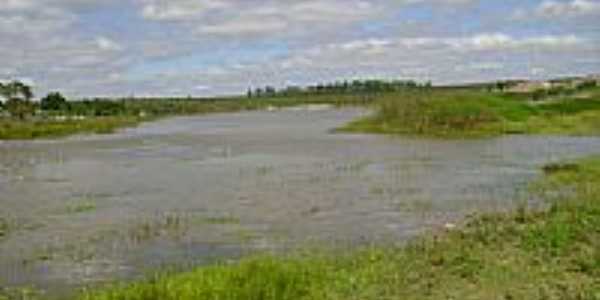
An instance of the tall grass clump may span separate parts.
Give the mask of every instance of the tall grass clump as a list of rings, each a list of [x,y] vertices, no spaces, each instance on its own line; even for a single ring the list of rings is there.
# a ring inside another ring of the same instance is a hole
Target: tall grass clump
[[[488,135],[493,133],[489,126],[506,120],[511,121],[522,121],[533,112],[525,103],[512,100],[505,100],[493,94],[470,91],[433,91],[417,91],[387,96],[380,100],[376,115],[351,123],[346,129],[352,131],[362,131],[411,135],[446,136],[457,136],[461,135],[474,136]]]
[[[502,93],[492,93],[469,89],[455,90],[433,89],[410,91],[402,93],[388,94],[379,99],[375,115],[355,121],[340,129],[341,131],[383,133],[417,136],[448,137],[471,137],[494,136],[504,134],[548,134],[593,135],[600,134],[600,93],[591,93],[589,97],[581,99],[574,96],[535,102],[528,101],[524,98]]]

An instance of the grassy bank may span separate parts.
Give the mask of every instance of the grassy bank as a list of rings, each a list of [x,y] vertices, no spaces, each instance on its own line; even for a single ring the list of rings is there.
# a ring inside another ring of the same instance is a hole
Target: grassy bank
[[[28,139],[61,137],[79,133],[96,133],[103,134],[110,133],[119,128],[134,126],[145,119],[133,116],[116,116],[114,117],[94,117],[78,120],[67,120],[63,121],[53,120],[30,120],[22,121],[9,119],[3,120],[0,119],[0,140]]]
[[[414,136],[449,137],[449,138],[494,136],[504,134],[541,134],[596,135],[600,134],[600,90],[596,88],[583,93],[549,99],[545,101],[533,102],[522,96],[498,93],[490,93],[473,90],[425,90],[386,95],[379,100],[375,115],[351,123],[340,130],[350,132],[387,133]]]
[[[407,247],[391,249],[384,248],[366,249],[344,255],[312,254],[284,257],[268,255],[248,258],[234,264],[220,264],[181,274],[162,275],[148,281],[97,291],[87,291],[79,298],[84,300],[141,299],[274,299],[542,299],[600,299],[600,156],[568,164],[546,166],[544,178],[534,185],[536,192],[545,197],[550,207],[546,211],[530,210],[525,206],[513,212],[491,214],[471,218],[458,229],[426,236],[412,242]]]

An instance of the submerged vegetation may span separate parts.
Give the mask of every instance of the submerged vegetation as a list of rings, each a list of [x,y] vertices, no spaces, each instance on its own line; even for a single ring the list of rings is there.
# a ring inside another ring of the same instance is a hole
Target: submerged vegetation
[[[9,225],[8,220],[0,216],[0,239],[1,239],[7,235],[9,230]]]
[[[97,204],[93,201],[89,199],[82,199],[82,200],[70,202],[67,206],[67,212],[71,214],[75,214],[93,211],[97,209]]]
[[[78,298],[86,300],[195,299],[450,299],[600,299],[600,156],[570,163],[548,167],[543,179],[533,185],[534,191],[546,199],[549,208],[545,210],[534,209],[525,203],[515,211],[482,215],[469,219],[461,227],[431,234],[413,241],[401,248],[369,248],[345,254],[297,254],[286,257],[270,255],[251,257],[232,264],[225,263],[201,268],[185,273],[160,275],[148,281],[100,290],[87,290]],[[567,189],[569,193],[555,193]]]

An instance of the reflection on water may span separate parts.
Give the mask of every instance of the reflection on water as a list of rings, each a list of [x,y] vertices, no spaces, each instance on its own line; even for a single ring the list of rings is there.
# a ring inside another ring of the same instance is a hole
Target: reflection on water
[[[111,279],[133,278],[161,265],[204,263],[219,258],[236,257],[248,251],[280,249],[318,241],[336,244],[402,241],[433,224],[450,220],[475,210],[506,209],[525,194],[526,182],[538,174],[538,167],[546,162],[587,155],[600,147],[600,138],[529,137],[519,136],[484,140],[442,141],[363,135],[329,134],[329,130],[365,113],[354,109],[339,110],[256,112],[177,118],[151,123],[110,136],[81,136],[59,141],[5,142],[0,144],[0,216],[8,225],[8,231],[0,239],[0,285],[32,284],[55,290]]]

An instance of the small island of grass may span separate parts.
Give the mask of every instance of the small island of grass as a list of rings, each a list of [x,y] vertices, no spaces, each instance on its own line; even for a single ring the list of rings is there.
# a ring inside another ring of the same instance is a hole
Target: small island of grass
[[[580,92],[549,97],[535,101],[525,95],[517,95],[505,93],[492,93],[467,89],[451,90],[433,90],[409,91],[400,94],[386,95],[379,100],[374,115],[352,122],[338,131],[351,132],[377,133],[450,138],[466,138],[496,136],[504,134],[545,134],[568,135],[600,135],[600,89],[593,88]]]

